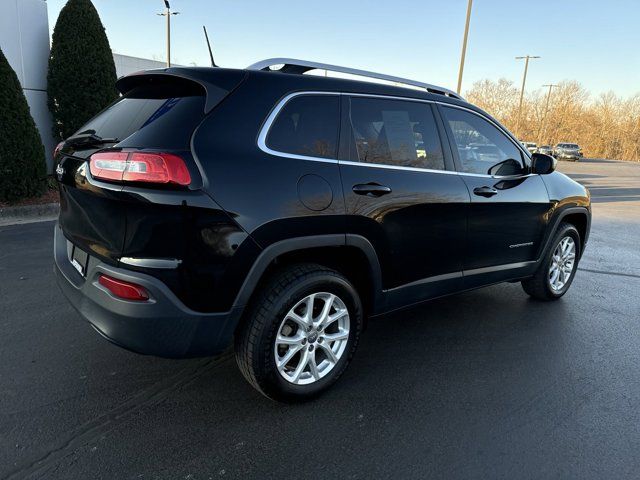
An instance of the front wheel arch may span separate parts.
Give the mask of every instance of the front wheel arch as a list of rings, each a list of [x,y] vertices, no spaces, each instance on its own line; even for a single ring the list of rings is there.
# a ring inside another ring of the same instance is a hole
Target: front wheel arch
[[[577,229],[580,236],[581,249],[580,256],[584,251],[589,237],[591,218],[590,211],[585,207],[567,207],[555,216],[551,223],[552,227],[547,229],[544,241],[537,255],[537,261],[540,263],[547,253],[551,243],[562,223],[570,223]]]
[[[553,234],[550,244],[550,248],[545,252],[539,263],[536,271],[533,276],[523,280],[521,283],[523,288],[528,295],[538,300],[547,301],[556,300],[562,297],[569,289],[577,272],[579,259],[583,249],[580,238],[579,232],[573,224],[566,222],[562,222]],[[571,237],[575,242],[576,254],[572,263],[570,275],[563,286],[561,290],[554,290],[551,285],[549,278],[553,252],[561,241],[567,237]]]

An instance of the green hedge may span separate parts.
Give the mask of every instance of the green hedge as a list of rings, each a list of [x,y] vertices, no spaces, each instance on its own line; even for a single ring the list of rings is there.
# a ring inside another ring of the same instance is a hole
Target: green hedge
[[[41,194],[46,184],[46,165],[44,148],[34,121],[30,113],[30,109],[16,74],[9,64],[1,49],[0,52],[0,201],[12,201]]]
[[[105,31],[98,14],[90,0],[69,0],[60,13],[53,32],[48,74],[48,104],[54,120],[54,137],[60,140],[66,139],[73,134],[88,120],[111,103],[118,95],[115,84],[117,78],[113,57]]]

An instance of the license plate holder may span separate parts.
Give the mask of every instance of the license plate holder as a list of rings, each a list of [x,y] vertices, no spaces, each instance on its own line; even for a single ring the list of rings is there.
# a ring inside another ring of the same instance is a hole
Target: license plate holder
[[[75,269],[84,277],[86,277],[86,273],[89,255],[85,252],[73,245],[71,256],[71,262]]]

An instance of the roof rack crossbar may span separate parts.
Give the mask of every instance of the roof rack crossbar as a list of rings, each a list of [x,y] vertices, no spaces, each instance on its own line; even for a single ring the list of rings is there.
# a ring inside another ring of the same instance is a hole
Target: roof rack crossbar
[[[429,92],[445,95],[457,99],[463,99],[460,95],[448,89],[438,86],[403,78],[380,73],[316,62],[287,58],[272,58],[257,62],[246,68],[249,70],[259,70],[270,71],[272,66],[279,65],[283,65],[281,69],[275,70],[283,73],[302,74],[311,70],[317,69],[349,74],[359,76],[372,78],[423,88]]]

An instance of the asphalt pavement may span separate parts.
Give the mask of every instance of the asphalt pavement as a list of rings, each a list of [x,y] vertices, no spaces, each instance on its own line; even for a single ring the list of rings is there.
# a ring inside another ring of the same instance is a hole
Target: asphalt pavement
[[[517,284],[498,285],[442,299],[371,322],[353,362],[338,384],[317,401],[301,405],[280,405],[261,396],[244,381],[229,353],[215,359],[169,360],[133,354],[107,343],[69,306],[56,287],[52,270],[52,221],[0,227],[0,478],[86,479],[369,478],[639,478],[640,467],[640,164],[587,159],[577,164],[561,162],[559,167],[592,191],[594,215],[591,238],[571,290],[557,303],[531,301]]]

